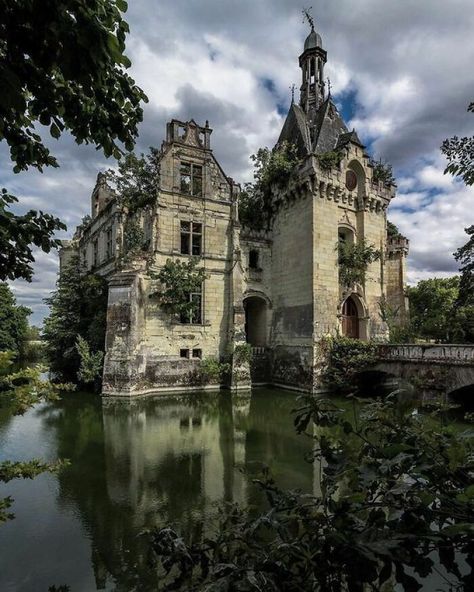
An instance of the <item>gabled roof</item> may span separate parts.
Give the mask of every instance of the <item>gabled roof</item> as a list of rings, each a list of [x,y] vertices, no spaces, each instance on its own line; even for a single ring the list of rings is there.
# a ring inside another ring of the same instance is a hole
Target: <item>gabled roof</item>
[[[324,153],[335,149],[341,136],[348,133],[347,128],[335,105],[329,96],[324,102],[316,113],[315,124],[313,150],[317,153]]]
[[[311,142],[308,125],[307,117],[302,108],[294,103],[292,103],[287,116],[278,140],[278,144],[286,141],[296,146],[299,155],[304,156],[311,151]]]
[[[349,143],[353,143],[363,148],[365,148],[365,147],[361,142],[355,130],[352,130],[352,131],[341,135],[338,140],[336,147],[336,148],[340,148],[344,146]]]

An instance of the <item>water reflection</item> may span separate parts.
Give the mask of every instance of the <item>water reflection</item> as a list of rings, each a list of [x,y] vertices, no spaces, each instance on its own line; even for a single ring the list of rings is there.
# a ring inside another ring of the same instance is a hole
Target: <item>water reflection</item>
[[[15,418],[11,425],[18,433],[24,420],[41,424],[41,429],[28,430],[35,438],[27,435],[30,457],[37,455],[35,439],[46,433],[54,445],[49,455],[71,459],[72,465],[58,477],[46,477],[57,482],[56,506],[47,523],[50,534],[47,541],[63,535],[54,512],[64,508],[70,509],[81,527],[72,530],[78,553],[84,553],[84,536],[90,541],[89,563],[96,590],[149,590],[156,585],[155,576],[147,567],[147,545],[140,532],[149,527],[171,524],[180,529],[187,538],[194,539],[212,531],[217,504],[223,500],[248,505],[260,504],[261,498],[245,469],[253,474],[260,463],[267,463],[281,486],[313,491],[313,466],[305,462],[304,457],[310,451],[311,440],[295,434],[290,413],[296,401],[293,394],[271,391],[258,391],[250,398],[233,398],[222,394],[132,401],[105,401],[85,395],[70,395],[58,404],[42,406],[24,418]],[[51,557],[48,565],[35,565],[34,553],[30,553],[31,584],[17,585],[20,579],[10,563],[6,572],[1,568],[8,563],[12,536],[18,549],[28,545],[28,525],[25,529],[9,529],[7,538],[0,529],[0,590],[41,590],[58,581],[56,557]],[[90,590],[72,570],[66,583],[74,590]],[[30,489],[24,489],[14,508],[18,516],[27,508]],[[15,569],[24,572],[19,564]]]

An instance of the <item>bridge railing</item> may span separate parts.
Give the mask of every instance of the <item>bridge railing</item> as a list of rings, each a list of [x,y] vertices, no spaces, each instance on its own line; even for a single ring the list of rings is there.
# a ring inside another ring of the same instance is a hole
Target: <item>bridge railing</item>
[[[450,364],[454,363],[474,365],[474,345],[440,344],[384,344],[379,346],[379,357],[384,360],[417,362],[434,362]]]

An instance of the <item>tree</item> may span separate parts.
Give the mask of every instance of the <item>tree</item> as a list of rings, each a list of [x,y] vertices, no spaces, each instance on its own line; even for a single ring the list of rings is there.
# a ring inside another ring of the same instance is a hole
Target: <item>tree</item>
[[[460,271],[461,275],[460,279],[459,292],[455,307],[456,315],[456,326],[458,330],[458,340],[468,342],[474,342],[474,224],[464,230],[469,237],[468,242],[457,250],[454,254],[455,259],[461,264]]]
[[[441,150],[448,160],[448,164],[444,172],[457,177],[461,177],[465,184],[469,186],[474,184],[474,137],[460,137],[455,136],[445,140],[441,146]],[[468,106],[468,111],[474,112],[474,102]]]
[[[123,0],[19,0],[15,2],[0,0],[0,84],[2,91],[0,98],[0,139],[7,142],[16,173],[32,166],[42,171],[45,166],[59,166],[38,132],[37,125],[45,126],[53,138],[58,138],[67,129],[78,143],[92,143],[107,156],[120,157],[122,144],[127,150],[132,150],[143,113],[140,102],[147,100],[143,92],[124,70],[131,64],[124,53],[128,26],[121,16],[128,4]],[[30,211],[24,216],[16,216],[8,208],[18,200],[4,189],[0,198],[0,280],[22,277],[31,281],[33,256],[29,245],[33,244],[46,252],[59,245],[52,237],[54,231],[66,228],[58,219],[41,212]]]
[[[412,328],[416,335],[425,338],[443,342],[449,342],[454,328],[453,323],[453,310],[458,297],[459,289],[459,276],[450,278],[433,278],[426,280],[421,280],[415,287],[408,287],[408,292],[410,307],[410,313]]]
[[[388,220],[387,221],[387,233],[388,237],[392,238],[396,238],[402,236],[401,233],[398,228],[395,224]]]
[[[150,533],[151,555],[158,569],[158,590],[215,591],[220,590],[290,592],[361,592],[365,590],[402,590],[416,592],[425,578],[435,572],[444,576],[437,590],[466,591],[474,589],[474,545],[471,538],[474,520],[473,443],[472,433],[459,434],[443,426],[436,415],[414,414],[412,405],[401,395],[393,395],[381,401],[360,403],[354,398],[354,416],[350,416],[331,402],[317,397],[308,397],[296,412],[295,425],[298,432],[314,439],[314,459],[320,467],[320,492],[314,495],[282,490],[267,471],[256,482],[266,495],[267,507],[263,512],[247,511],[234,504],[222,509],[218,524],[204,541],[187,543],[173,528],[156,529]]]
[[[366,243],[365,238],[356,243],[352,243],[348,241],[339,241],[337,245],[339,270],[339,280],[343,286],[351,286],[355,283],[364,284],[368,266],[372,263],[380,259],[381,253],[372,245]]]
[[[23,352],[24,344],[28,331],[28,326],[27,317],[31,314],[31,310],[25,307],[16,304],[16,300],[9,286],[5,283],[0,283],[0,351],[10,351],[17,355]]]
[[[68,380],[76,381],[81,362],[76,345],[78,336],[86,340],[92,352],[100,352],[104,351],[107,301],[107,282],[102,277],[84,273],[81,269],[78,256],[74,256],[64,268],[58,279],[56,289],[46,301],[51,308],[50,316],[45,319],[43,336],[46,342],[46,353],[53,373]]]

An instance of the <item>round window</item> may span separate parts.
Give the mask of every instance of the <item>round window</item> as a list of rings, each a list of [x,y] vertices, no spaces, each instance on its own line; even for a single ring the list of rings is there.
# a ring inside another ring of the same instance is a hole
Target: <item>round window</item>
[[[346,188],[350,191],[354,190],[356,188],[357,184],[357,177],[353,170],[348,170],[346,173]]]

